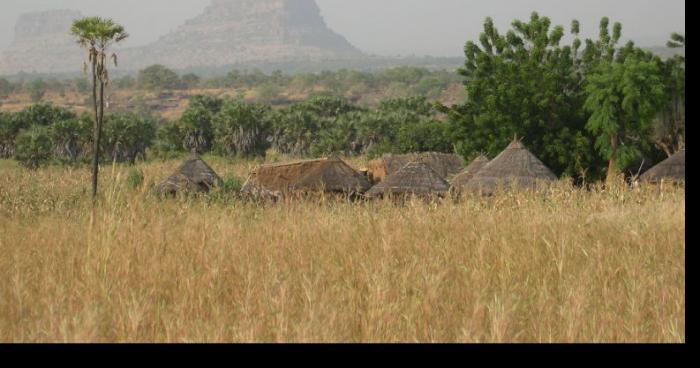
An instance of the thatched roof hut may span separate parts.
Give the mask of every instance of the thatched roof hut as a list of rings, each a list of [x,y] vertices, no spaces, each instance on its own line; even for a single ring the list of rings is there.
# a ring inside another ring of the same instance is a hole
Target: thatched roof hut
[[[427,164],[433,170],[443,179],[448,179],[457,174],[464,168],[464,164],[459,155],[429,152],[430,153],[417,153],[397,155],[392,154],[388,154],[377,160],[372,161],[369,165],[369,171],[371,179],[375,183],[379,183],[389,176],[394,174],[411,162],[419,162]]]
[[[194,157],[184,162],[174,173],[158,186],[159,190],[163,193],[170,194],[175,194],[179,192],[190,192],[205,193],[209,192],[211,188],[221,186],[223,181],[211,167],[196,154]]]
[[[482,154],[471,162],[469,165],[452,180],[451,183],[453,189],[458,189],[467,184],[473,177],[477,173],[485,166],[489,163],[489,158]]]
[[[677,182],[685,182],[685,148],[652,168],[640,176],[640,181],[650,183],[658,183],[662,181]]]
[[[433,195],[440,196],[444,195],[449,189],[449,184],[427,164],[420,162],[411,162],[406,165],[395,173],[387,177],[381,182],[368,191],[366,195],[369,197],[380,197],[386,195],[412,195],[429,196]]]
[[[369,189],[371,185],[366,177],[355,170],[338,157],[334,156],[325,159],[309,160],[288,163],[261,165],[254,169],[249,178],[242,189],[244,193],[253,194],[263,192],[284,194],[295,191],[304,192],[350,193],[363,193]]]
[[[505,150],[475,174],[462,188],[468,190],[479,191],[485,194],[493,194],[495,190],[501,186],[505,189],[523,188],[534,189],[538,182],[549,182],[558,180],[556,175],[548,168],[523,145],[519,140],[515,139]]]

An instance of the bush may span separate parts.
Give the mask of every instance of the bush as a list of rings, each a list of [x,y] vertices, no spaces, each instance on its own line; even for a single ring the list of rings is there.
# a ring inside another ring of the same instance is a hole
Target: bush
[[[227,193],[236,193],[241,191],[243,185],[241,181],[236,175],[232,174],[227,174],[223,179],[223,184],[221,188],[222,192]]]
[[[137,79],[139,88],[149,90],[172,89],[177,89],[180,85],[180,78],[175,72],[162,65],[154,65],[140,71],[139,71]]]
[[[74,163],[87,156],[93,149],[93,122],[87,114],[82,117],[56,122],[47,129],[52,142],[54,157],[61,161],[68,161]]]
[[[177,124],[177,139],[181,148],[187,151],[195,150],[199,153],[204,153],[210,151],[212,147],[214,136],[212,125],[214,117],[220,110],[223,103],[221,99],[200,95],[192,97],[188,107],[184,112]],[[174,131],[169,132],[174,134]]]
[[[45,84],[40,78],[29,83],[27,87],[27,91],[29,92],[32,102],[37,102],[41,101],[45,94],[47,88]]]
[[[145,177],[144,176],[143,171],[135,167],[131,167],[128,173],[127,182],[130,189],[134,190],[139,188],[144,182]]]
[[[216,152],[222,155],[250,157],[259,156],[264,157],[267,150],[270,146],[268,139],[272,125],[269,114],[270,110],[269,106],[258,104],[248,104],[240,100],[227,100],[223,105],[220,112],[215,116],[214,123]]]
[[[16,146],[15,159],[23,166],[29,169],[36,169],[49,160],[51,156],[52,146],[51,140],[46,127],[35,125],[19,133],[16,139]]]
[[[19,118],[24,126],[28,127],[34,125],[49,126],[57,122],[76,118],[76,114],[70,110],[60,107],[58,107],[50,103],[38,103],[40,104],[35,104],[19,112]]]
[[[0,112],[0,158],[9,158],[15,155],[15,145],[17,136],[20,131],[28,126],[23,123],[18,114],[12,113]]]
[[[112,161],[123,162],[134,164],[137,158],[145,159],[146,151],[151,145],[156,135],[155,123],[149,118],[145,118],[133,113],[118,113],[108,115],[105,120],[104,133],[104,139],[102,147],[105,151],[107,157]]]

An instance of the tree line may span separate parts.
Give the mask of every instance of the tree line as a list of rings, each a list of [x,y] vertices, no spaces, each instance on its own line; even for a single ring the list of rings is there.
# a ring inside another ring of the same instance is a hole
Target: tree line
[[[421,95],[431,98],[436,98],[450,86],[461,82],[461,78],[455,71],[439,70],[432,70],[420,67],[397,67],[371,72],[347,70],[329,71],[314,73],[286,74],[278,70],[268,74],[257,69],[249,70],[233,70],[222,76],[203,78],[193,73],[180,74],[162,65],[154,65],[141,70],[137,74],[116,78],[112,82],[112,89],[152,91],[206,89],[241,89],[254,90],[258,100],[265,103],[279,98],[283,91],[305,91],[311,94],[320,94],[358,97],[371,91],[386,90],[389,94],[404,95]],[[63,96],[67,93],[88,93],[91,85],[85,77],[65,80],[39,78],[30,80],[21,80],[13,82],[0,77],[0,98],[16,93],[28,93],[33,102],[41,102],[49,91]]]

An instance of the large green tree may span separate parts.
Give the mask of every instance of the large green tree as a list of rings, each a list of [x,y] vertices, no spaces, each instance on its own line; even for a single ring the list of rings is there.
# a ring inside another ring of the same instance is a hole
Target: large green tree
[[[639,156],[650,135],[653,117],[660,108],[660,103],[664,97],[664,86],[658,61],[641,55],[630,55],[622,62],[607,62],[600,64],[588,78],[586,89],[588,95],[584,108],[592,114],[585,128],[596,136],[596,147],[599,152],[608,162],[608,180],[612,179],[624,167]]]
[[[97,197],[97,188],[99,168],[99,158],[104,112],[104,88],[109,84],[108,61],[111,58],[115,66],[117,66],[117,57],[114,53],[109,55],[109,47],[126,39],[128,35],[125,31],[124,27],[111,20],[98,17],[87,17],[73,21],[71,33],[76,39],[79,45],[86,49],[88,54],[87,61],[84,65],[84,70],[87,70],[89,65],[92,78],[92,96],[95,120],[94,133],[94,144],[92,176],[92,196],[94,201]]]
[[[529,22],[514,21],[511,29],[504,35],[496,29],[491,18],[486,19],[478,44],[469,40],[465,47],[466,63],[460,73],[464,76],[468,97],[465,103],[445,110],[449,115],[451,124],[450,135],[457,151],[468,160],[483,152],[493,157],[505,148],[514,135],[522,137],[530,150],[557,173],[575,176],[596,165],[597,160],[590,136],[585,132],[586,116],[582,108],[585,96],[581,86],[584,82],[580,54],[581,41],[576,37],[571,45],[561,46],[565,32],[562,26],[552,27],[550,19],[533,12]],[[572,25],[572,34],[577,37],[580,25],[575,20]]]

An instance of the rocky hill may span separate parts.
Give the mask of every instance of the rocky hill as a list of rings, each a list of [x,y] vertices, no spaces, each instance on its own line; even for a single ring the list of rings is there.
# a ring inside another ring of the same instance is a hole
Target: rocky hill
[[[15,33],[13,41],[9,48],[0,55],[0,74],[15,74],[20,72],[33,73],[81,71],[83,59],[83,53],[70,35],[69,30],[73,20],[82,17],[81,12],[70,10],[52,10],[41,12],[28,13],[19,17],[15,27]]]
[[[335,33],[327,27],[314,0],[213,0],[211,5],[200,15],[188,21],[173,32],[164,36],[153,44],[125,53],[123,59],[128,63],[141,67],[157,63],[176,68],[228,65],[259,61],[286,61],[303,60],[310,61],[333,60],[362,57],[362,54],[341,36]]]
[[[202,14],[191,19],[171,33],[163,36],[154,43],[142,47],[120,50],[120,69],[135,70],[154,64],[162,64],[172,68],[213,67],[262,61],[271,62],[345,60],[364,58],[363,54],[344,38],[327,27],[314,0],[213,0]],[[71,20],[81,14],[64,10],[24,15],[19,19],[16,29],[16,40],[0,61],[0,74],[13,74],[19,72],[59,73],[73,71],[81,65],[81,55],[67,33]]]

